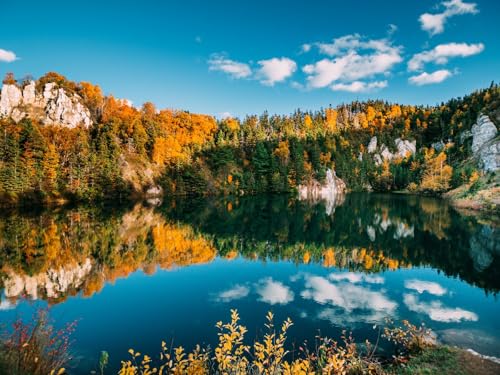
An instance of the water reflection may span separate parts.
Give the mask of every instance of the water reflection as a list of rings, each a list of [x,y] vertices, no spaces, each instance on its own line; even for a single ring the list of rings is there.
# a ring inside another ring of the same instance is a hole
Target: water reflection
[[[353,301],[384,301],[383,296],[361,289],[355,284],[361,281],[374,284],[381,283],[375,274],[382,271],[419,266],[431,266],[451,276],[456,276],[489,292],[497,293],[500,287],[499,260],[500,251],[499,230],[493,226],[479,223],[475,218],[461,216],[443,202],[428,198],[367,195],[347,195],[334,214],[322,204],[311,205],[283,196],[274,196],[204,201],[172,201],[159,208],[138,205],[128,210],[100,210],[93,208],[78,208],[73,210],[41,213],[37,216],[10,215],[3,218],[0,224],[0,278],[5,300],[1,301],[1,309],[13,308],[18,297],[41,298],[56,303],[81,292],[85,296],[91,296],[108,282],[124,277],[139,269],[151,275],[158,268],[167,269],[211,262],[218,256],[228,259],[239,257],[255,260],[292,260],[296,263],[317,263],[327,267],[336,267],[353,272],[332,275],[326,280],[305,276],[307,288],[301,296],[321,301],[322,288],[327,288],[335,295],[334,300],[348,312]],[[293,298],[293,294],[276,281],[269,279],[257,286],[262,300],[283,304]],[[442,305],[422,303],[416,294],[407,294],[404,302],[412,311],[425,311],[435,317],[442,313],[454,315]],[[417,294],[425,292],[438,296],[444,294],[438,286],[412,280],[404,285]],[[228,300],[249,295],[248,286],[237,286],[232,290],[225,290],[218,298]],[[391,301],[385,301],[377,311],[391,310]],[[337,283],[349,282],[341,288],[348,295],[341,297]],[[324,317],[331,315],[332,311],[324,311]]]
[[[459,215],[443,201],[409,196],[351,194],[334,210],[323,203],[311,204],[282,196],[169,201],[158,207],[144,205],[107,209],[85,207],[32,214],[11,213],[0,218],[0,320],[13,320],[17,314],[50,304],[59,325],[66,321],[79,321],[75,339],[79,355],[89,361],[79,365],[80,374],[94,370],[99,350],[106,348],[117,365],[130,347],[141,347],[144,352],[154,352],[162,340],[173,338],[188,349],[198,343],[214,344],[216,334],[213,324],[226,316],[229,308],[238,308],[250,332],[259,333],[264,315],[272,308],[278,321],[290,316],[295,323],[290,337],[297,343],[312,342],[318,331],[337,338],[344,328],[352,329],[355,337],[376,340],[373,324],[382,323],[387,317],[425,323],[438,332],[443,341],[472,347],[484,354],[500,356],[500,328],[497,295],[500,289],[499,230],[497,224]],[[143,321],[149,324],[129,324]]]

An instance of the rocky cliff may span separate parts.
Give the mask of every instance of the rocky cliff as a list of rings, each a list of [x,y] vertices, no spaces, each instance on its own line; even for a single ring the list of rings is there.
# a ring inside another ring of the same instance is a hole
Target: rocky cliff
[[[46,83],[39,92],[35,81],[30,81],[22,87],[14,84],[4,84],[1,91],[0,98],[0,117],[11,117],[14,121],[18,122],[24,118],[29,117],[37,120],[46,125],[60,125],[72,128],[81,125],[88,127],[92,124],[91,116],[89,111],[82,102],[82,98],[75,94],[69,93],[52,82]]]
[[[481,115],[471,129],[472,141],[472,150],[473,154],[477,159],[481,168],[486,172],[496,172],[500,167],[500,139],[497,137],[498,131],[495,125],[487,115]]]
[[[369,154],[372,154],[376,164],[379,165],[383,163],[383,161],[390,161],[395,158],[403,158],[407,157],[416,153],[416,141],[405,140],[398,138],[394,140],[396,150],[393,154],[385,144],[380,145],[380,147],[377,147],[377,137],[373,136],[367,146],[367,150]]]
[[[328,215],[332,214],[335,207],[343,203],[346,190],[346,185],[343,180],[336,176],[335,170],[327,169],[325,181],[322,184],[315,180],[310,181],[308,184],[300,185],[298,188],[299,200],[307,200],[315,202],[322,201],[326,203],[326,210]]]

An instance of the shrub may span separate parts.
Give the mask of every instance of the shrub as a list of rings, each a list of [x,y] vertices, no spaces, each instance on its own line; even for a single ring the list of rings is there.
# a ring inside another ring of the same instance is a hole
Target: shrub
[[[44,375],[48,374],[57,375],[65,373],[64,367],[67,366],[72,358],[69,350],[71,333],[74,331],[75,323],[69,323],[62,329],[57,330],[49,323],[47,310],[39,310],[30,323],[26,323],[19,319],[13,323],[12,330],[2,341],[0,345],[0,369],[5,369],[10,375]]]

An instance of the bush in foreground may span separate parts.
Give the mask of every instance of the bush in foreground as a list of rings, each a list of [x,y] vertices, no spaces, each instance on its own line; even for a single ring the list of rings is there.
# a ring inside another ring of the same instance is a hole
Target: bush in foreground
[[[130,350],[131,359],[121,362],[120,375],[183,374],[264,374],[268,375],[317,374],[383,374],[405,364],[410,356],[434,345],[434,341],[430,339],[430,331],[422,327],[417,327],[404,320],[402,327],[386,327],[379,336],[393,343],[395,347],[395,355],[383,361],[376,356],[379,340],[373,345],[367,340],[362,350],[354,341],[353,336],[343,333],[341,343],[329,338],[318,338],[316,348],[312,351],[301,347],[298,352],[290,353],[285,346],[288,330],[293,324],[290,319],[285,320],[279,328],[275,328],[272,312],[268,313],[266,326],[267,332],[261,341],[257,341],[251,346],[244,343],[247,328],[241,324],[237,310],[231,310],[231,321],[227,323],[217,322],[219,341],[213,353],[198,346],[193,351],[188,353],[181,346],[170,351],[163,341],[158,361],[153,361],[152,357]]]

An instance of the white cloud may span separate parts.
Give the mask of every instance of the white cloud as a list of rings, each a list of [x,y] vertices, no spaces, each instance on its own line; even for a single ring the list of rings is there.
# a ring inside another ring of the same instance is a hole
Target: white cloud
[[[386,39],[368,40],[363,38],[357,34],[353,34],[334,39],[331,43],[314,43],[320,52],[331,57],[326,58],[309,65],[304,66],[302,70],[308,75],[307,79],[309,88],[319,88],[328,86],[337,80],[341,83],[347,83],[361,79],[371,77],[380,74],[388,74],[394,65],[402,61],[401,50],[400,46],[394,46],[390,40]],[[349,86],[340,86],[339,89],[345,89]],[[354,84],[354,90],[361,84]]]
[[[202,43],[202,39],[201,36],[196,36],[195,38],[195,42],[198,43]]]
[[[459,43],[450,43],[438,45],[431,50],[422,52],[414,55],[408,62],[408,69],[411,71],[421,70],[426,63],[432,62],[438,64],[446,64],[449,58],[458,57],[466,57],[480,53],[484,50],[484,44],[480,43],[475,44]]]
[[[214,71],[220,71],[225,73],[236,79],[247,78],[253,73],[249,65],[245,63],[239,62],[229,59],[223,55],[218,54],[214,54],[208,61],[209,66],[209,70]]]
[[[256,287],[256,291],[260,296],[259,300],[263,302],[268,303],[272,305],[276,304],[280,304],[284,305],[294,300],[294,293],[290,289],[282,283],[271,278],[267,278],[259,282]]]
[[[232,114],[231,113],[226,111],[226,112],[219,113],[218,117],[223,120],[224,119],[231,118],[232,116]]]
[[[393,24],[389,24],[388,27],[388,32],[387,30],[388,35],[391,35],[395,33],[398,29],[397,25]]]
[[[310,51],[312,47],[312,45],[308,43],[306,43],[301,46],[301,52],[306,53]]]
[[[334,91],[345,91],[354,93],[365,92],[369,92],[378,89],[385,88],[388,84],[386,80],[382,81],[376,81],[367,83],[360,81],[355,81],[348,84],[340,83],[331,85],[331,89]]]
[[[452,322],[471,321],[478,321],[478,316],[473,312],[457,308],[450,308],[443,305],[440,301],[420,302],[416,296],[412,294],[404,294],[404,303],[408,309],[417,313],[428,315],[431,320],[448,323]]]
[[[440,70],[430,73],[424,72],[418,75],[412,76],[408,79],[410,83],[420,86],[423,85],[434,84],[442,82],[453,75],[449,70]]]
[[[295,72],[297,68],[297,64],[292,60],[285,57],[279,58],[270,58],[272,59],[258,61],[258,64],[262,67],[257,71],[257,76],[264,85],[273,86],[277,82],[281,82],[290,76]]]
[[[444,26],[448,18],[456,15],[469,14],[475,14],[479,12],[476,3],[467,3],[460,0],[451,0],[449,1],[443,1],[441,4],[444,8],[443,12],[434,14],[428,13],[423,14],[418,18],[421,24],[421,28],[426,31],[431,35],[435,35],[444,32]]]
[[[384,278],[380,276],[361,274],[363,273],[345,272],[343,273],[333,273],[328,276],[328,279],[335,281],[347,281],[351,283],[359,283],[363,282],[375,284],[384,284]]]
[[[350,34],[337,38],[333,39],[331,43],[325,43],[319,42],[315,43],[321,53],[325,54],[331,57],[362,50],[374,50],[378,52],[392,52],[400,49],[393,46],[390,40],[386,39],[366,39],[358,34]],[[395,25],[390,25],[391,28]]]
[[[2,49],[0,49],[0,62],[12,62],[18,59],[15,53],[14,52]]]
[[[241,285],[235,285],[235,286],[218,294],[217,299],[224,302],[228,302],[244,298],[248,296],[250,292],[250,290],[247,286]]]
[[[308,276],[306,279],[306,289],[302,291],[301,296],[306,299],[311,299],[318,303],[332,305],[343,309],[348,312],[360,309],[363,310],[382,312],[387,315],[394,313],[397,307],[396,303],[385,296],[385,294],[379,291],[373,291],[367,288],[351,284],[336,285],[328,281],[326,278],[318,276]]]
[[[434,282],[424,281],[416,279],[406,280],[404,284],[406,289],[411,289],[416,291],[420,294],[427,292],[432,295],[441,296],[447,293],[447,289],[446,289],[439,284]]]

